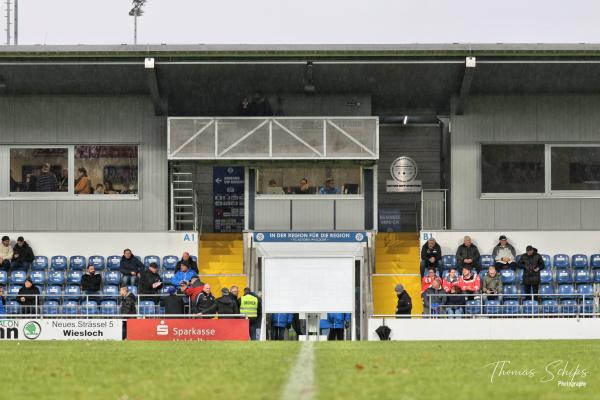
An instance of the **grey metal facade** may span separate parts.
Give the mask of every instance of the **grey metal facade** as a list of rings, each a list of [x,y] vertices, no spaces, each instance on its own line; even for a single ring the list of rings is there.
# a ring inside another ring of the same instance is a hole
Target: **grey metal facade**
[[[155,116],[150,99],[146,96],[1,96],[0,100],[0,145],[13,144],[139,144],[139,200],[17,200],[0,200],[0,231],[166,231],[168,219],[168,173],[166,155],[166,118]]]
[[[451,202],[452,230],[595,230],[600,228],[600,199],[591,198],[545,199],[481,199],[480,166],[480,152],[479,147],[481,142],[578,143],[600,143],[600,96],[533,95],[529,96],[472,96],[464,115],[451,117],[451,153],[452,157]]]

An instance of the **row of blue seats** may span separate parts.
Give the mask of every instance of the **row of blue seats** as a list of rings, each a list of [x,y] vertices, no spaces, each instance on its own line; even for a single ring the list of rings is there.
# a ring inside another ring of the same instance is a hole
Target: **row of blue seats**
[[[538,294],[558,297],[564,299],[586,296],[592,297],[594,293],[593,286],[592,284],[580,284],[576,286],[572,284],[566,284],[560,285],[556,288],[552,285],[548,284],[544,284],[539,286]],[[533,295],[524,293],[522,286],[516,285],[504,285],[502,289],[502,299],[515,299],[531,297]]]
[[[94,301],[85,301],[80,304],[78,301],[68,300],[61,305],[58,301],[45,301],[41,306],[39,310],[44,315],[56,315],[60,314],[73,315],[79,314],[86,315],[110,315],[119,314],[119,307],[116,301],[112,300],[104,300],[99,304]],[[139,314],[144,315],[164,314],[164,308],[156,305],[151,301],[141,301],[139,307]],[[22,310],[22,306],[14,300],[9,300],[5,306],[6,314],[13,315],[20,314]]]
[[[49,268],[52,270],[65,270],[68,268],[72,270],[85,270],[87,266],[91,264],[98,270],[103,270],[107,268],[110,270],[118,270],[122,256],[114,255],[107,257],[96,255],[87,258],[84,256],[71,256],[68,260],[67,257],[58,255],[50,258],[50,260],[45,256],[35,256],[31,266],[32,270],[45,270]],[[169,270],[175,270],[179,259],[176,255],[168,255],[161,258],[158,256],[150,255],[143,258],[143,263],[146,267],[153,262],[159,266]],[[196,256],[191,256],[192,260],[197,261]],[[134,256],[141,261],[142,257]]]
[[[600,268],[600,254],[592,254],[588,260],[588,255],[580,254],[575,254],[570,257],[566,254],[556,254],[552,259],[552,263],[550,256],[545,254],[540,254],[544,261],[545,266],[549,267],[551,266],[557,269],[569,268],[570,267],[577,269],[594,268],[592,269]],[[444,255],[441,260],[443,269],[449,269],[457,266],[456,255]],[[494,265],[494,258],[490,255],[481,255],[480,262],[483,268],[487,268],[492,265]],[[520,256],[517,256],[517,263],[520,258]]]
[[[59,270],[51,270],[47,272],[42,270],[35,270],[28,274],[34,285],[43,285],[47,284],[54,285],[75,284],[79,284],[85,271],[77,270],[71,270],[67,271]],[[0,270],[0,285],[12,284],[19,285],[23,285],[28,275],[26,271],[19,270],[11,271],[10,275],[6,271]],[[122,276],[119,271],[110,270],[102,273],[102,282],[106,284],[112,284],[119,285]],[[170,283],[175,274],[175,270],[162,270],[160,275],[164,282]]]
[[[466,314],[487,314],[491,315],[506,314],[541,314],[572,313],[594,313],[594,299],[586,299],[578,302],[576,299],[547,299],[542,301],[541,304],[535,300],[525,300],[521,303],[517,300],[506,300],[502,301],[496,300],[490,300],[483,304],[478,300],[471,300],[467,302],[465,309]]]
[[[558,284],[575,283],[600,283],[600,269],[595,270],[579,269],[573,269],[569,268],[556,270],[546,269],[540,271],[540,283],[545,284],[550,284],[554,283]],[[509,269],[498,271],[503,284],[521,284],[523,281],[523,270],[514,271]],[[487,270],[482,270],[480,273],[480,280],[483,281]],[[448,270],[443,272],[442,277],[444,279],[448,276],[449,272]]]
[[[59,298],[63,297],[69,299],[76,300],[85,297],[81,289],[80,285],[68,285],[64,286],[58,285],[47,285],[45,286],[37,286],[41,296],[47,299],[52,298]],[[109,285],[105,284],[101,289],[100,293],[103,297],[110,298],[117,298],[119,295],[119,285]],[[19,289],[23,286],[19,285],[8,285],[6,292],[6,297],[9,299],[15,299],[18,295]],[[167,294],[168,292],[169,284],[164,284],[160,291],[161,294]],[[128,286],[129,290],[135,295],[139,294],[137,286]]]

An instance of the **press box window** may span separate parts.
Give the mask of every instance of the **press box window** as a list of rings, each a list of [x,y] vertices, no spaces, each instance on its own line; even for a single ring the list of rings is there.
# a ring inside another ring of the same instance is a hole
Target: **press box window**
[[[86,146],[75,146],[75,172],[74,193],[80,195],[100,194],[123,195],[133,195],[138,193],[138,150],[137,146],[84,145]]]
[[[69,172],[68,165],[69,165],[68,148],[38,148],[10,148],[10,193],[23,192],[52,193],[64,192],[68,191]]]
[[[298,167],[280,168],[263,168],[258,171],[257,193],[261,194],[276,195],[293,194],[314,194],[318,195],[335,194],[361,194],[361,167]]]
[[[551,191],[571,191],[600,190],[600,147],[556,146],[551,146]]]
[[[545,165],[544,158],[545,146],[541,144],[481,144],[481,183],[482,193],[545,193]]]

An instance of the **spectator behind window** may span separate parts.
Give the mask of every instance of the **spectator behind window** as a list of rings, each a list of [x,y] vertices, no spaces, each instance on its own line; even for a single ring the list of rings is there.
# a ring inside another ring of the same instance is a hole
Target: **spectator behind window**
[[[100,184],[97,184],[95,189],[94,194],[105,194],[105,189],[104,185],[99,183]]]
[[[75,189],[74,187],[75,194],[92,194],[92,186],[91,181],[88,176],[87,171],[85,168],[82,167],[77,169],[77,177],[75,180]]]
[[[271,179],[268,184],[268,186],[265,192],[265,194],[273,194],[280,195],[284,194],[282,187],[278,185],[275,179]]]
[[[50,171],[50,167],[51,167],[49,163],[44,163],[40,168],[40,172],[37,178],[36,189],[37,192],[53,192],[58,191],[58,181],[55,175]]]
[[[336,187],[335,186],[335,182],[333,178],[327,178],[325,181],[325,185],[319,189],[319,194],[338,194],[340,193],[338,188]]]

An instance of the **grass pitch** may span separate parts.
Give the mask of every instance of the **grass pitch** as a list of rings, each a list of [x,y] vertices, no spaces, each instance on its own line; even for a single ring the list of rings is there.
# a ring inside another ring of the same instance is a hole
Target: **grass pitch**
[[[0,375],[0,399],[113,399],[117,400],[184,399],[280,399],[302,344],[295,342],[264,343],[210,342],[22,342],[0,342],[0,359],[3,365]],[[314,388],[303,395],[307,398],[322,399],[496,399],[600,399],[600,341],[471,341],[467,342],[354,342],[316,343],[314,347]]]

